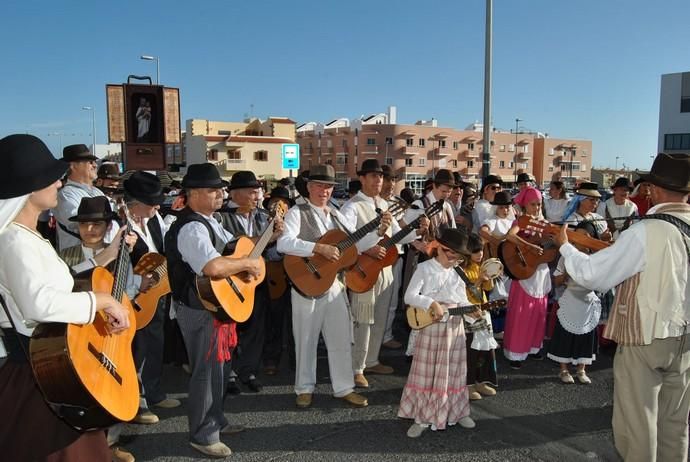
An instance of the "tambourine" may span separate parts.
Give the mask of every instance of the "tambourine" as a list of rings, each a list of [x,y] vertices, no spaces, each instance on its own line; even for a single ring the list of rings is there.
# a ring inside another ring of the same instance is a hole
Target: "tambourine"
[[[503,272],[504,267],[501,261],[497,258],[490,258],[482,262],[480,269],[480,274],[483,273],[487,275],[490,279],[494,279],[500,276]]]

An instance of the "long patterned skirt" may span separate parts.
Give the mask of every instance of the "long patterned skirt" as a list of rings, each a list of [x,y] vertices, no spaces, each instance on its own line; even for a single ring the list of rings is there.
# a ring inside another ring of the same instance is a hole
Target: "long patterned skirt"
[[[398,417],[413,419],[420,424],[431,424],[433,428],[442,430],[470,414],[469,399],[466,383],[467,370],[465,337],[462,316],[454,316],[446,323],[435,323],[421,330],[416,340],[414,357],[405,387],[402,394]]]
[[[511,361],[520,361],[526,359],[529,354],[535,354],[541,349],[545,334],[548,296],[537,298],[530,296],[516,280],[511,286],[503,342],[504,356]]]

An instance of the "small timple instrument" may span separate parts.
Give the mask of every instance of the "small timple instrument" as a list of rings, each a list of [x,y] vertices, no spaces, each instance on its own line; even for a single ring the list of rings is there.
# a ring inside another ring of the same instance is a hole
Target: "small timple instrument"
[[[412,306],[408,306],[406,313],[407,320],[410,327],[415,330],[424,328],[436,322],[432,318],[430,310],[427,310]],[[487,311],[493,311],[506,305],[506,300],[498,300],[489,302],[447,309],[448,316],[453,316],[467,314],[480,310]]]

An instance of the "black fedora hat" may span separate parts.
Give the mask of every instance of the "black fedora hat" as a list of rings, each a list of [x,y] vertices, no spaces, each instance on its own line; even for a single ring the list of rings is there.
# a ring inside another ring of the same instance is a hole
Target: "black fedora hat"
[[[121,177],[118,165],[112,162],[108,162],[100,165],[97,172],[97,178],[102,179],[106,179],[119,180]]]
[[[516,183],[526,183],[531,182],[533,181],[531,177],[528,173],[521,173],[517,176],[517,180]]]
[[[63,162],[54,158],[45,144],[38,138],[32,135],[22,134],[14,134],[0,139],[0,161],[4,167],[0,171],[0,199],[7,199],[22,196],[31,192],[40,190],[50,185],[62,177],[69,167]]]
[[[441,235],[437,239],[438,242],[444,246],[449,248],[460,254],[467,254],[471,253],[467,249],[468,234],[464,230],[453,228],[446,228],[442,230]]]
[[[94,161],[98,158],[92,154],[86,145],[82,144],[67,145],[63,150],[63,156],[62,160],[66,162]]]
[[[641,174],[640,179],[668,190],[684,193],[690,193],[690,155],[686,154],[673,154],[659,153],[655,159],[649,174]]]
[[[309,171],[308,182],[317,182],[336,185],[337,183],[335,176],[335,171],[332,165],[317,165],[311,167]]]
[[[629,189],[627,190],[632,191],[634,188],[629,179],[625,177],[619,177],[616,181],[611,187],[612,190],[619,187],[623,187]]]
[[[165,199],[160,179],[155,175],[142,171],[136,171],[127,179],[123,182],[123,186],[126,197],[131,198],[149,206],[161,205]]]
[[[229,190],[245,188],[254,188],[252,189],[263,187],[258,181],[253,171],[238,171],[232,175],[228,188]]]
[[[489,175],[485,177],[484,177],[482,181],[482,189],[481,187],[482,193],[484,190],[488,185],[495,184],[503,185],[503,181],[502,178],[496,175]]]
[[[358,176],[362,176],[368,173],[378,173],[382,174],[384,173],[377,159],[366,159],[362,164],[361,169],[357,173]]]
[[[77,215],[69,218],[69,221],[76,222],[84,222],[111,221],[117,218],[117,214],[113,212],[108,198],[104,196],[98,196],[93,198],[87,197],[82,198],[77,211]]]
[[[381,168],[385,179],[393,180],[394,181],[398,179],[398,176],[394,173],[393,168],[389,165],[382,165]]]
[[[183,178],[182,183],[182,187],[191,189],[198,188],[208,188],[219,189],[224,187],[223,182],[217,169],[213,164],[207,163],[189,165],[187,172]]]
[[[435,185],[445,185],[453,187],[457,186],[456,185],[455,178],[451,171],[446,169],[439,169],[434,176],[433,181]]]
[[[494,200],[489,203],[492,205],[502,206],[507,205],[511,205],[513,202],[511,195],[508,191],[500,191],[495,194]]]
[[[362,189],[362,185],[361,181],[357,180],[351,180],[348,184],[348,193],[352,194],[356,194],[357,193]]]
[[[583,182],[575,192],[576,194],[590,197],[601,198],[601,194],[598,190],[598,184],[591,182]]]
[[[290,193],[288,189],[282,186],[277,186],[272,189],[269,196],[264,199],[262,203],[264,208],[268,208],[270,202],[274,199],[280,199],[286,201],[290,206],[294,205],[294,200],[290,197]]]

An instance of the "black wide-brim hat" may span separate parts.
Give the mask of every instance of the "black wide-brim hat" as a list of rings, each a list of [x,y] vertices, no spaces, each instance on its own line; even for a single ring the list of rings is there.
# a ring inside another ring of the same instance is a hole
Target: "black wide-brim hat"
[[[207,163],[189,165],[187,172],[183,178],[182,183],[182,187],[191,189],[198,188],[206,188],[219,189],[224,187],[223,182],[217,169],[213,164]]]
[[[2,165],[0,172],[0,199],[7,199],[22,196],[45,188],[62,178],[68,169],[68,165],[53,157],[46,145],[38,138],[32,135],[24,134],[14,134],[0,139],[0,161]]]
[[[500,191],[495,194],[494,200],[489,203],[492,205],[501,206],[510,205],[514,202],[513,201],[511,195],[508,191]]]
[[[389,165],[382,165],[381,168],[385,179],[389,179],[394,181],[398,179],[398,176],[394,173],[393,168]]]
[[[294,200],[290,197],[290,193],[288,189],[282,186],[277,186],[271,190],[270,195],[264,199],[262,203],[264,208],[268,208],[269,202],[274,199],[280,199],[286,201],[290,207],[294,205]]]
[[[232,175],[228,188],[229,190],[245,188],[261,188],[262,186],[257,179],[253,171],[238,171]]]
[[[690,155],[686,154],[673,154],[659,153],[653,163],[651,170],[648,174],[640,174],[640,181],[648,182],[668,190],[684,193],[690,193]]]
[[[103,196],[92,197],[94,198],[86,197],[82,198],[77,211],[77,215],[69,218],[69,221],[76,222],[93,222],[104,221],[108,222],[117,218],[117,214],[113,212],[107,197]]]
[[[363,176],[369,173],[379,173],[383,175],[384,172],[377,159],[366,159],[362,164],[361,169],[357,173],[358,176]]]
[[[66,162],[92,161],[99,159],[92,154],[86,145],[83,144],[67,145],[63,150],[63,156],[62,160]]]
[[[524,183],[531,182],[532,180],[531,176],[527,173],[521,173],[517,176],[517,180],[516,183]]]
[[[326,184],[330,184],[334,185],[338,183],[335,177],[335,171],[332,165],[317,165],[311,167],[309,171],[308,182],[317,182]]]
[[[441,235],[436,239],[439,243],[453,250],[458,253],[466,255],[472,253],[467,250],[467,246],[468,236],[465,230],[454,228],[447,228],[442,230]]]
[[[160,205],[164,202],[165,198],[160,180],[157,176],[147,172],[141,171],[136,171],[127,179],[123,183],[124,193],[129,197],[149,206],[153,206]]]
[[[629,189],[627,190],[632,191],[634,188],[629,179],[625,177],[619,177],[616,181],[611,187],[612,190],[619,187],[623,187]]]
[[[452,174],[450,170],[444,169],[439,169],[436,173],[433,179],[433,183],[437,185],[446,185],[451,187],[455,187],[457,185],[455,179],[454,175]]]
[[[97,171],[97,177],[100,179],[105,179],[118,180],[122,178],[120,174],[118,165],[114,163],[104,163],[100,165]]]
[[[486,187],[491,184],[498,184],[502,186],[503,182],[502,178],[496,175],[489,175],[482,179],[482,184],[481,191],[482,189],[482,193]]]

